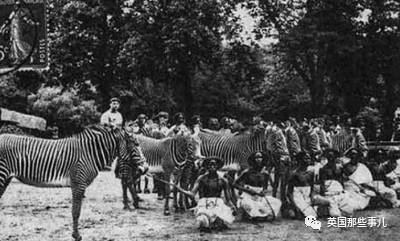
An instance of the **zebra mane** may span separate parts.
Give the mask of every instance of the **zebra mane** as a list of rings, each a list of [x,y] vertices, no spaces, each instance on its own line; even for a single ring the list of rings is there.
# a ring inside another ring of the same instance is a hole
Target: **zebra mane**
[[[67,138],[70,137],[78,137],[86,133],[93,133],[106,134],[112,132],[118,131],[118,128],[113,129],[113,128],[106,126],[98,124],[93,124],[85,127],[84,127],[77,132],[72,134],[68,136],[66,136]]]
[[[193,137],[189,135],[178,135],[173,137],[172,136],[171,140],[174,140],[178,142],[179,143],[186,143],[190,141],[193,141]]]
[[[158,141],[161,142],[170,140],[185,141],[192,140],[190,139],[194,138],[188,135],[179,135],[166,137],[161,139],[155,138],[153,136],[149,136],[138,134],[140,135],[134,134],[134,136],[139,137],[141,139],[154,141]]]

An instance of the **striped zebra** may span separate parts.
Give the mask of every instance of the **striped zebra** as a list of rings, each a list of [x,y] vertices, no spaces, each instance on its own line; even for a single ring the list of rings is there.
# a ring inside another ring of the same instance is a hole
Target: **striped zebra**
[[[139,197],[136,190],[135,184],[139,181],[141,176],[147,171],[147,167],[148,165],[144,156],[140,148],[137,150],[133,149],[133,152],[138,152],[138,155],[133,154],[129,162],[127,161],[119,161],[116,169],[117,178],[121,178],[121,184],[123,191],[123,205],[125,210],[130,210],[129,199],[127,193],[128,188],[133,200],[133,204],[135,208],[139,208]],[[134,138],[136,145],[139,145],[136,138]]]
[[[101,126],[93,126],[84,129],[81,133],[76,134],[66,138],[54,140],[10,134],[6,134],[0,135],[0,199],[13,177],[24,183],[30,185],[41,187],[71,187],[72,191],[72,206],[73,228],[72,237],[76,240],[82,239],[79,233],[78,225],[82,202],[86,188],[91,184],[100,171],[105,169],[110,166],[113,160],[118,157],[121,162],[129,161],[140,155],[140,148],[137,142],[123,130],[117,129],[112,130]]]
[[[198,133],[201,140],[201,154],[204,156],[215,156],[224,160],[224,165],[221,171],[227,171],[231,173],[240,171],[248,167],[247,160],[251,154],[257,151],[261,151],[269,156],[269,165],[275,169],[274,181],[272,185],[273,187],[273,195],[276,196],[279,183],[279,175],[283,163],[288,163],[290,159],[285,136],[280,128],[273,126],[269,126],[265,128],[260,127],[257,129],[252,131],[252,133],[246,133],[234,135],[215,134],[203,132]],[[283,177],[281,180],[281,186],[286,187],[286,181]]]
[[[246,133],[233,135],[231,134],[227,135],[218,133],[200,132],[199,135],[201,142],[201,154],[204,156],[215,156],[221,158],[224,162],[223,171],[231,171],[229,170],[239,171],[247,167],[247,159],[254,152],[259,151],[273,154],[274,155],[279,158],[287,158],[289,154],[284,134],[278,127],[268,127],[266,128],[260,128],[250,133]]]
[[[131,133],[137,135],[141,135],[154,138],[157,139],[162,139],[167,137],[165,130],[165,128],[162,132],[160,127],[156,124],[151,125],[147,125],[143,128],[139,129],[135,122],[131,121],[127,121],[125,124],[125,130],[129,133]],[[149,189],[148,188],[148,181],[149,183],[148,177],[145,176],[144,179],[144,193],[150,193]],[[140,193],[142,192],[141,187],[141,181],[139,177],[135,186],[136,191]],[[160,186],[158,182],[154,180],[153,191],[154,193],[159,186]],[[124,191],[127,189],[123,189]]]
[[[350,133],[349,133],[345,130],[341,130],[341,131],[335,134],[330,136],[331,148],[336,150],[340,152],[339,153],[343,154],[352,147],[352,137]]]
[[[165,181],[170,182],[172,173],[176,177],[174,181],[179,182],[180,171],[186,166],[188,161],[192,161],[198,158],[201,158],[200,151],[200,140],[197,136],[191,135],[185,136],[179,135],[162,139],[156,139],[138,134],[137,138],[145,157],[149,165],[149,173],[163,173],[164,179]],[[169,216],[169,205],[170,185],[165,185],[165,201],[164,214]],[[177,195],[174,191],[174,207],[177,208]]]

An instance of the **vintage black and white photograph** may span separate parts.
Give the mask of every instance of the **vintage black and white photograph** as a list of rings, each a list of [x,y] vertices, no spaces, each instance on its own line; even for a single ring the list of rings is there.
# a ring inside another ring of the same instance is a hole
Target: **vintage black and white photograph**
[[[0,0],[0,241],[189,241],[259,241],[263,240],[290,241],[375,241],[400,240],[400,0]]]

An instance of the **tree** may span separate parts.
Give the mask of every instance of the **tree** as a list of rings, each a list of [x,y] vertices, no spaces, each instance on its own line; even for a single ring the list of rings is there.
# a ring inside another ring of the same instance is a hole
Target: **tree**
[[[383,112],[385,129],[391,131],[393,114],[396,107],[400,105],[400,71],[398,67],[400,64],[400,37],[399,33],[400,23],[400,17],[398,13],[400,12],[400,5],[399,1],[385,0],[383,1],[365,1],[362,6],[369,12],[367,24],[363,25],[360,31],[365,36],[363,44],[364,48],[365,58],[367,62],[365,68],[370,78],[370,88],[377,94],[380,99],[381,112]],[[387,137],[392,133],[385,133]]]
[[[24,113],[28,112],[27,103],[27,96],[37,91],[44,79],[42,74],[31,71],[26,72],[20,72],[7,75],[0,77],[0,107],[6,108]]]
[[[309,88],[313,110],[317,113],[322,113],[324,108],[327,104],[325,97],[327,93],[326,90],[331,83],[341,82],[345,82],[350,78],[355,78],[350,71],[343,71],[343,67],[352,67],[355,59],[351,57],[359,48],[354,19],[359,15],[357,1],[344,0],[340,1],[330,0],[326,1],[318,0],[309,0],[307,1],[259,1],[260,15],[262,16],[261,27],[266,29],[265,33],[269,34],[273,34],[277,32],[277,37],[279,41],[275,46],[275,50],[282,55],[282,60],[286,63],[288,67],[294,69],[306,84]]]
[[[197,85],[193,81],[194,76],[205,68],[213,65],[217,66],[220,61],[220,52],[223,37],[235,35],[236,27],[232,12],[235,6],[235,1],[219,1],[215,0],[199,1],[151,1],[134,1],[125,10],[124,22],[128,23],[123,28],[129,35],[121,49],[118,60],[119,68],[126,71],[120,71],[120,82],[131,83],[131,91],[137,100],[144,94],[140,90],[147,89],[142,87],[146,83],[151,83],[156,89],[162,86],[165,88],[163,99],[170,102],[160,108],[170,107],[182,110],[189,113],[193,111],[194,99],[193,86]],[[157,105],[152,100],[149,105]]]
[[[115,77],[117,71],[115,64],[116,55],[119,51],[120,39],[118,36],[121,24],[119,16],[121,15],[119,7],[111,9],[100,1],[95,0],[89,1],[67,1],[63,0],[51,3],[50,20],[50,31],[49,35],[50,41],[52,62],[50,68],[48,85],[71,87],[78,88],[80,93],[87,98],[92,98],[96,97],[101,103],[106,103],[113,94],[110,89],[118,81]]]

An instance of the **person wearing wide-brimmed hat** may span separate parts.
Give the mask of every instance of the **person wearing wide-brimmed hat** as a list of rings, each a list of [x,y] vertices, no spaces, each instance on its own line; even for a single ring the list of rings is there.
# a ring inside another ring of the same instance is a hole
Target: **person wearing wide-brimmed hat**
[[[118,110],[120,107],[120,99],[116,97],[114,97],[110,99],[110,109],[103,113],[100,120],[100,124],[105,125],[112,127],[115,127],[122,128],[123,120],[123,118],[120,112],[118,112]]]
[[[220,158],[216,157],[208,157],[203,160],[202,167],[206,169],[206,173],[200,176],[196,181],[191,192],[188,194],[194,197],[198,192],[200,199],[195,209],[196,221],[200,229],[221,228],[225,228],[234,221],[233,211],[232,208],[236,208],[232,202],[227,180],[220,176],[217,172],[224,164]],[[221,198],[222,192],[224,193],[225,201]]]
[[[250,192],[243,191],[237,203],[238,208],[242,209],[247,217],[253,220],[272,220],[276,218],[280,210],[282,203],[282,201],[267,194],[268,182],[270,178],[269,174],[266,169],[265,160],[263,153],[259,151],[250,155],[248,162],[249,168],[244,171],[234,182],[234,186],[239,185],[246,189],[250,190]]]

